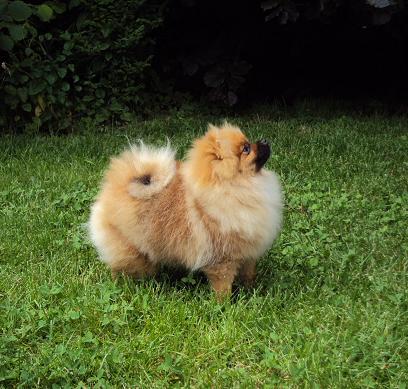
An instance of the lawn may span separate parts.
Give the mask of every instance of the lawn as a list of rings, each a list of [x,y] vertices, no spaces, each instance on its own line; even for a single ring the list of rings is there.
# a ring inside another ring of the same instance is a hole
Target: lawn
[[[269,138],[274,152],[267,166],[280,174],[286,197],[284,229],[275,245],[259,262],[259,276],[255,290],[237,290],[229,303],[217,304],[205,278],[198,273],[191,275],[164,269],[156,279],[140,281],[122,279],[113,283],[108,269],[100,262],[84,231],[91,204],[110,155],[120,152],[130,142],[139,138],[161,146],[169,138],[182,158],[193,138],[202,134],[208,121],[220,122],[223,117],[180,112],[152,120],[136,122],[123,128],[96,129],[90,124],[74,134],[64,136],[2,135],[0,143],[0,386],[46,387],[66,385],[70,387],[212,387],[216,388],[285,387],[371,387],[406,388],[408,381],[408,174],[408,118],[306,107],[284,112],[271,108],[229,119],[241,126],[252,139]]]

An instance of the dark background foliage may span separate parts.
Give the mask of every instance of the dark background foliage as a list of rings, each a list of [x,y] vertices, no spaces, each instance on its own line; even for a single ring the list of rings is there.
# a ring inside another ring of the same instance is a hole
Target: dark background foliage
[[[265,98],[282,97],[289,102],[298,97],[314,96],[389,98],[401,98],[406,96],[407,50],[407,17],[403,2],[381,0],[357,1],[352,2],[339,0],[301,1],[270,0],[264,1],[211,1],[180,0],[165,18],[165,34],[158,42],[163,49],[158,58],[166,58],[166,65],[175,60],[179,66],[174,66],[169,73],[172,77],[177,74],[177,87],[201,95],[205,90],[209,99],[232,105],[239,103],[245,104]]]
[[[74,127],[83,119],[90,118],[98,122],[124,121],[136,114],[147,115],[189,101],[202,101],[218,107],[242,108],[256,102],[278,99],[288,105],[298,98],[310,97],[363,98],[383,100],[395,107],[407,98],[407,15],[403,0],[320,0],[316,1],[266,0],[262,1],[134,0],[11,1],[0,0],[0,104],[0,125],[4,128],[14,128],[32,131],[43,129],[59,130]]]

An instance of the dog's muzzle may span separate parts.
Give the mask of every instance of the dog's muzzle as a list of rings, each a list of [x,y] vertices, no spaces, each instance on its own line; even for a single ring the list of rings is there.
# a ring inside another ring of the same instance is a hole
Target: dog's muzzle
[[[261,140],[256,143],[257,147],[257,155],[255,159],[256,171],[259,171],[264,165],[268,159],[271,153],[270,147],[267,141],[265,140]]]

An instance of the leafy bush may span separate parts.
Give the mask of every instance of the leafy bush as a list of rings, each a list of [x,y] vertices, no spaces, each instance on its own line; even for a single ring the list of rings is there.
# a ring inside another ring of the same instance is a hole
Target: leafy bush
[[[126,119],[129,112],[146,102],[146,89],[152,77],[150,67],[155,40],[152,33],[161,23],[161,13],[157,2],[123,0],[71,1],[66,3],[54,1],[35,5],[28,2],[0,0],[0,49],[2,53],[2,77],[0,92],[4,97],[4,104],[1,108],[0,126],[23,127],[36,131],[41,127],[60,129],[67,128],[84,116],[93,118],[98,122],[119,119]]]

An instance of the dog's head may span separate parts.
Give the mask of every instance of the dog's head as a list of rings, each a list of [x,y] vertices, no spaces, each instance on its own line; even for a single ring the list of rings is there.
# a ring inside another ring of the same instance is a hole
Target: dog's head
[[[268,143],[264,139],[255,143],[251,143],[239,128],[231,125],[226,122],[220,127],[210,125],[206,134],[202,137],[196,140],[189,154],[188,160],[191,165],[193,177],[201,184],[209,184],[235,180],[240,178],[253,176],[259,173],[270,156],[270,148]]]

